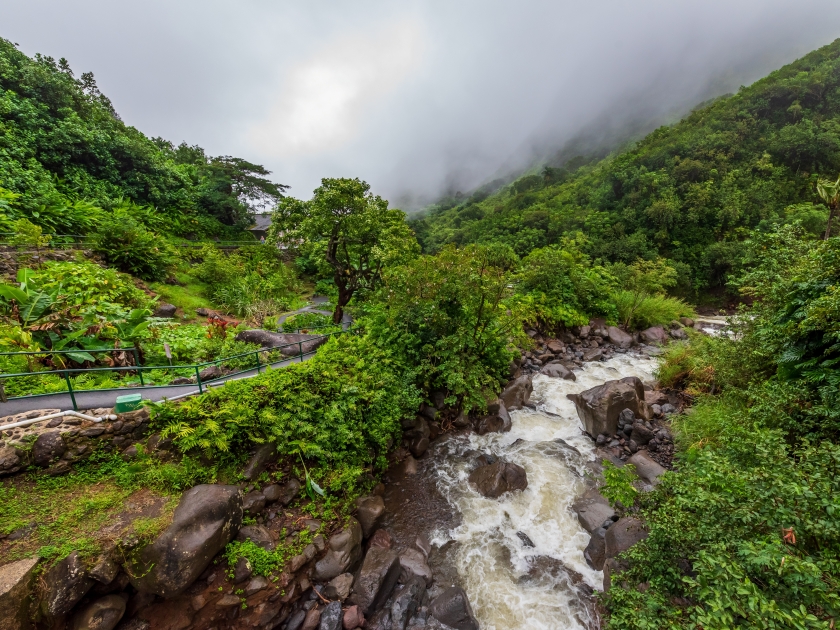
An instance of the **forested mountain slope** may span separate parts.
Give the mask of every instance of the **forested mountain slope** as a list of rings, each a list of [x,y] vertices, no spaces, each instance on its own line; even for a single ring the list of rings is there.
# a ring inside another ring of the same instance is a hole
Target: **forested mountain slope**
[[[273,206],[284,188],[267,180],[268,170],[239,158],[207,156],[199,146],[175,145],[159,138],[152,139],[121,121],[108,98],[99,92],[92,74],[86,73],[76,79],[67,61],[37,55],[33,60],[17,50],[12,43],[0,37],[0,212],[8,222],[23,216],[43,228],[45,232],[83,234],[93,228],[101,213],[97,209],[108,210],[128,202],[153,208],[159,223],[173,233],[215,233],[227,226],[247,224],[250,208],[265,203]]]
[[[814,233],[825,229],[826,208],[818,205],[815,185],[819,176],[834,179],[840,169],[840,39],[732,94],[694,112],[676,125],[657,129],[631,149],[590,165],[569,169],[546,168],[541,174],[523,177],[489,197],[477,195],[453,207],[435,206],[413,224],[425,251],[437,251],[443,244],[498,241],[511,245],[520,256],[559,239],[564,234],[580,230],[589,238],[589,253],[604,260],[630,262],[638,258],[668,257],[680,273],[683,290],[704,290],[724,284],[727,272],[740,263],[741,242],[752,228],[767,229],[774,223],[786,223],[798,218]]]

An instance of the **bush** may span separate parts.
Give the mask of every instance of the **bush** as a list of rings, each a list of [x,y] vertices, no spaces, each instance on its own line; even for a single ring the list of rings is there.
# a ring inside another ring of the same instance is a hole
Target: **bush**
[[[288,366],[245,381],[237,381],[177,405],[166,404],[153,411],[153,422],[184,452],[198,448],[215,457],[235,457],[244,455],[252,446],[270,440],[276,441],[278,454],[285,456],[302,456],[316,463],[320,470],[314,473],[332,492],[351,491],[365,472],[371,469],[382,470],[387,465],[386,454],[400,440],[400,420],[414,412],[419,404],[419,393],[413,384],[414,375],[406,371],[390,356],[365,338],[347,334],[332,339],[309,361]]]
[[[81,307],[91,306],[95,309],[106,303],[112,303],[128,309],[137,308],[148,308],[152,302],[145,292],[135,286],[131,278],[112,269],[107,269],[83,259],[79,259],[73,262],[48,261],[42,266],[32,271],[29,277],[39,288],[48,292],[59,287],[63,305]]]
[[[681,317],[692,317],[694,313],[693,308],[681,299],[660,295],[649,295],[639,296],[627,290],[617,292],[612,295],[617,311],[619,319],[628,329],[645,329],[652,326],[665,325]]]
[[[165,238],[149,231],[128,213],[121,212],[112,214],[102,220],[97,231],[94,235],[94,250],[103,256],[108,263],[123,271],[147,280],[160,280],[167,277],[176,260],[175,254]]]

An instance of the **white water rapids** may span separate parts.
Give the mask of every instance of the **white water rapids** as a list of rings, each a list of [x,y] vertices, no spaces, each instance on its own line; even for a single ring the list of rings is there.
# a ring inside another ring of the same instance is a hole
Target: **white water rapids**
[[[582,370],[576,372],[577,382],[536,375],[531,399],[538,409],[511,412],[512,428],[509,433],[472,434],[446,441],[435,458],[436,485],[451,507],[461,515],[460,524],[453,530],[435,532],[433,543],[439,547],[452,540],[457,543],[448,559],[453,563],[483,630],[558,630],[591,628],[594,624],[587,588],[601,589],[602,573],[590,569],[582,554],[590,538],[571,510],[572,502],[587,489],[583,476],[586,462],[595,459],[593,441],[584,434],[573,403],[565,397],[609,381],[633,375],[650,382],[656,363],[653,359],[620,354],[607,362],[586,364]],[[468,486],[467,478],[478,453],[489,453],[525,467],[529,487],[524,491],[505,494],[498,499],[485,498]],[[520,532],[534,543],[530,547]]]

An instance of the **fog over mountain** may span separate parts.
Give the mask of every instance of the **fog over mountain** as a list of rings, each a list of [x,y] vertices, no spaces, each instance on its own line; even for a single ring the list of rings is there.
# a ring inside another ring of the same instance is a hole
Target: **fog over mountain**
[[[472,188],[495,176],[524,167],[555,152],[574,138],[591,147],[675,120],[700,101],[734,90],[840,35],[840,4],[834,0],[708,0],[703,3],[659,0],[574,2],[466,0],[307,2],[189,0],[116,3],[99,0],[5,0],[0,35],[18,43],[22,51],[67,58],[77,74],[91,70],[125,121],[152,135],[204,146],[212,153],[237,155],[266,165],[294,196],[307,197],[323,176],[358,176],[372,183],[375,191],[406,207],[415,207],[445,191]]]

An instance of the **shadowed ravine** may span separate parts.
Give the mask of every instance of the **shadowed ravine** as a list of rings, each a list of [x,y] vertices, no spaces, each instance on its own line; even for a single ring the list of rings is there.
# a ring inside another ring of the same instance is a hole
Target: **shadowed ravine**
[[[592,591],[602,588],[602,573],[588,567],[583,555],[589,537],[570,508],[575,498],[586,490],[587,462],[595,462],[594,443],[583,433],[573,404],[565,397],[611,380],[633,375],[650,382],[656,361],[639,356],[621,355],[602,363],[589,363],[576,373],[576,382],[536,375],[531,400],[537,408],[512,412],[512,430],[506,433],[455,435],[439,443],[421,462],[419,475],[402,479],[400,487],[392,489],[389,508],[397,512],[392,517],[398,540],[401,521],[426,530],[435,548],[431,560],[436,575],[458,581],[465,588],[483,630],[531,629],[552,630],[595,627]],[[492,454],[525,467],[529,485],[525,491],[505,494],[498,499],[485,498],[469,486],[467,478],[478,453]],[[418,489],[428,483],[434,483],[440,496]]]

